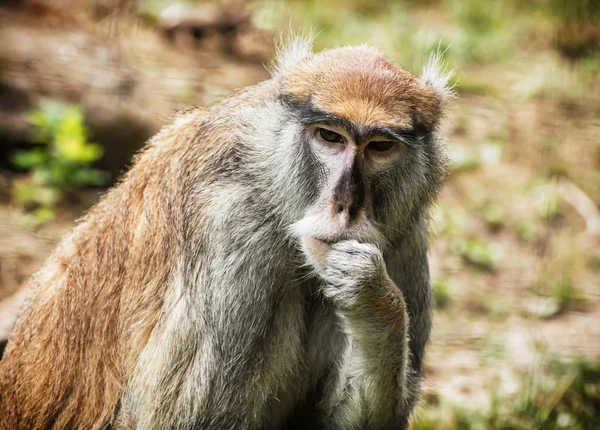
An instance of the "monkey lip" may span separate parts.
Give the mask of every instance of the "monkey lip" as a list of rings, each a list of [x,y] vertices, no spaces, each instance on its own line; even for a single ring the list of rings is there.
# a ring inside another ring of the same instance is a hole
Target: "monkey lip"
[[[339,236],[333,237],[334,236],[330,237],[313,237],[312,239],[323,243],[329,246],[330,246],[340,241],[347,240],[347,238]]]
[[[307,254],[317,266],[324,266],[328,255],[331,250],[331,246],[333,242],[328,239],[317,238],[313,237],[306,237],[303,239],[304,245],[304,249]]]

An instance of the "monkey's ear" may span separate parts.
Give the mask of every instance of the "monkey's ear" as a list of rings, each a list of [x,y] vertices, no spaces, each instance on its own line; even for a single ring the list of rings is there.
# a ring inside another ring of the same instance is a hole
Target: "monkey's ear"
[[[456,93],[454,89],[454,85],[450,85],[449,81],[455,74],[454,70],[447,70],[447,64],[443,61],[442,52],[436,51],[431,54],[428,61],[423,68],[420,80],[427,86],[434,90],[439,100],[441,110],[444,111],[450,101],[451,101],[456,97]]]
[[[304,60],[312,55],[312,47],[314,36],[310,33],[307,35],[295,35],[290,31],[289,35],[284,39],[283,34],[281,37],[279,42],[276,47],[276,56],[269,69],[272,77],[280,76]]]

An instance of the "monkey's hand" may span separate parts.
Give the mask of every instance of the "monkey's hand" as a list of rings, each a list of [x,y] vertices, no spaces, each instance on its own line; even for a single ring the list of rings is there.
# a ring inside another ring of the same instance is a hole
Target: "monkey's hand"
[[[382,253],[379,248],[374,245],[353,240],[345,240],[327,246],[327,250],[321,253],[320,263],[315,265],[316,270],[321,279],[325,281],[322,291],[327,298],[331,299],[339,310],[354,314],[359,313],[374,316],[383,308],[388,312],[401,314],[405,312],[404,300],[401,292],[388,275]]]
[[[345,332],[348,336],[348,348],[338,362],[339,366],[323,405],[329,428],[345,428],[345,422],[362,422],[366,428],[406,428],[409,414],[406,407],[406,377],[408,372],[408,316],[403,294],[388,275],[381,251],[376,246],[351,240],[328,245],[330,249],[321,255],[321,263],[316,268],[319,275],[325,282],[322,291],[334,304]]]

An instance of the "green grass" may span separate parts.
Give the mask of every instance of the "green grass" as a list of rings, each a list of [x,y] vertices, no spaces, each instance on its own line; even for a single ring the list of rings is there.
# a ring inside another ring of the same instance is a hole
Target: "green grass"
[[[451,249],[449,250],[453,253],[462,257],[466,263],[479,270],[484,271],[492,271],[494,264],[493,256],[489,244],[478,237],[473,236],[467,237],[458,236],[453,238],[450,245]]]
[[[587,302],[584,289],[579,284],[579,274],[586,263],[588,257],[578,253],[577,245],[568,229],[560,232],[539,269],[533,287],[533,293],[548,300],[556,310],[550,317],[569,310],[584,309]]]
[[[413,430],[448,429],[460,429],[519,430],[540,429],[557,430],[561,429],[592,430],[600,428],[600,362],[592,362],[581,359],[572,360],[553,358],[548,358],[538,363],[537,369],[523,376],[523,382],[516,395],[501,395],[496,386],[489,389],[490,407],[486,410],[469,409],[465,406],[442,401],[436,396],[428,396],[419,410],[413,425]]]

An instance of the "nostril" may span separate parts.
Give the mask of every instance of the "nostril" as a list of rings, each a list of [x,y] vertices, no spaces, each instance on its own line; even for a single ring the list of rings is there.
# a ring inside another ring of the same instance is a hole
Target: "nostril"
[[[337,203],[336,210],[338,214],[342,213],[344,210],[344,205],[340,203]]]

